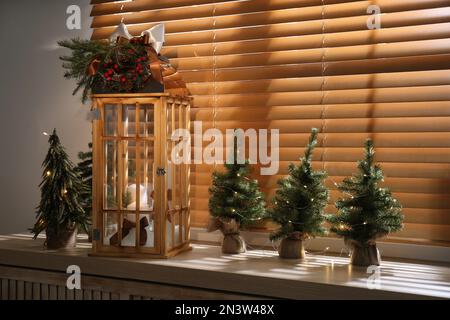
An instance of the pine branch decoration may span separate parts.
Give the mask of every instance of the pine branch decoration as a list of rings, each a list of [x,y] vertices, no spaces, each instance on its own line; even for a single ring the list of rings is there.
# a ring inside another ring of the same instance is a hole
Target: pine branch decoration
[[[63,67],[66,71],[64,77],[68,79],[72,79],[76,80],[76,87],[73,92],[73,96],[82,90],[82,102],[85,102],[94,89],[98,88],[107,89],[117,92],[134,92],[142,88],[151,76],[148,53],[142,39],[133,40],[125,43],[105,41],[89,40],[83,40],[79,38],[68,40],[58,41],[59,46],[66,48],[71,50],[71,55],[61,56],[60,58],[63,62]],[[98,62],[94,72],[89,72],[94,61]]]

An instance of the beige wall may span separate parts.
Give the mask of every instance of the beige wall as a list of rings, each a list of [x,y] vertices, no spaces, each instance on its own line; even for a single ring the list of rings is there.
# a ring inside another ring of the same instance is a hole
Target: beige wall
[[[41,132],[57,128],[63,143],[74,160],[78,151],[84,149],[90,140],[90,124],[86,119],[88,105],[82,106],[78,97],[71,96],[75,84],[63,78],[63,70],[58,58],[64,51],[57,48],[56,40],[73,37],[90,37],[89,0],[70,1],[66,0],[17,0],[0,2],[0,41],[1,45],[0,56],[0,117],[1,121],[0,132],[1,149],[0,168],[0,233],[21,232],[32,226],[35,216],[34,212],[39,200],[40,167],[47,150],[47,139]],[[82,10],[82,30],[67,30],[66,25],[66,8],[72,4],[78,4]]]

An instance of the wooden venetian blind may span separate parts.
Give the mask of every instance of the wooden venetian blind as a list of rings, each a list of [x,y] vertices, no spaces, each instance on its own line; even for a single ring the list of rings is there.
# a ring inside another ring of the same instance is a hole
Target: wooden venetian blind
[[[287,172],[288,163],[299,159],[312,127],[321,129],[319,146],[315,154],[315,167],[326,169],[331,176],[327,183],[332,190],[329,212],[334,210],[332,204],[339,196],[334,184],[355,171],[355,162],[363,156],[363,143],[368,136],[374,139],[378,158],[386,175],[385,183],[403,204],[406,218],[404,230],[390,237],[394,239],[429,241],[440,244],[450,242],[450,0],[382,0],[360,1],[328,0],[158,0],[112,1],[93,0],[93,39],[107,38],[122,19],[129,26],[131,33],[137,34],[157,23],[165,22],[167,35],[163,52],[181,72],[195,98],[192,120],[202,120],[204,128],[280,128],[280,175],[258,177],[268,199],[273,195],[277,179]],[[208,188],[211,182],[212,165],[193,165],[192,170],[192,221],[194,226],[205,226],[208,220]],[[372,4],[381,8],[381,29],[369,31],[367,9]]]

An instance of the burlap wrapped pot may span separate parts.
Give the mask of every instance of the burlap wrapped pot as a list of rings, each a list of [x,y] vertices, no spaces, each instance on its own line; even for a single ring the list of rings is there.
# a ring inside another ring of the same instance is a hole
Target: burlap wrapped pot
[[[237,254],[242,253],[246,251],[246,244],[244,239],[240,235],[239,223],[235,219],[225,218],[218,218],[212,217],[208,227],[208,231],[211,232],[218,230],[222,232],[224,236],[222,244],[222,252],[226,254]]]
[[[351,264],[355,266],[366,267],[374,265],[379,266],[381,262],[381,259],[379,251],[374,240],[369,241],[365,243],[361,243],[357,241],[350,239],[345,239],[346,245],[350,248],[351,252]]]
[[[280,243],[279,248],[278,246],[279,257],[285,259],[301,259],[305,258],[305,253],[303,241],[304,239],[303,235],[299,232],[293,232],[287,237],[283,239]]]

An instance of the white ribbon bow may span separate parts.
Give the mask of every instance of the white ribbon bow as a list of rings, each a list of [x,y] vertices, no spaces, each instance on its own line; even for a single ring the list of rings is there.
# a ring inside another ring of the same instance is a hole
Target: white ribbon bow
[[[159,24],[154,26],[149,29],[142,32],[140,36],[148,35],[149,39],[149,43],[159,55],[165,40],[165,24]],[[114,40],[118,37],[122,37],[129,40],[134,37],[129,33],[127,26],[122,22],[121,22],[113,33],[110,37],[110,40]]]

